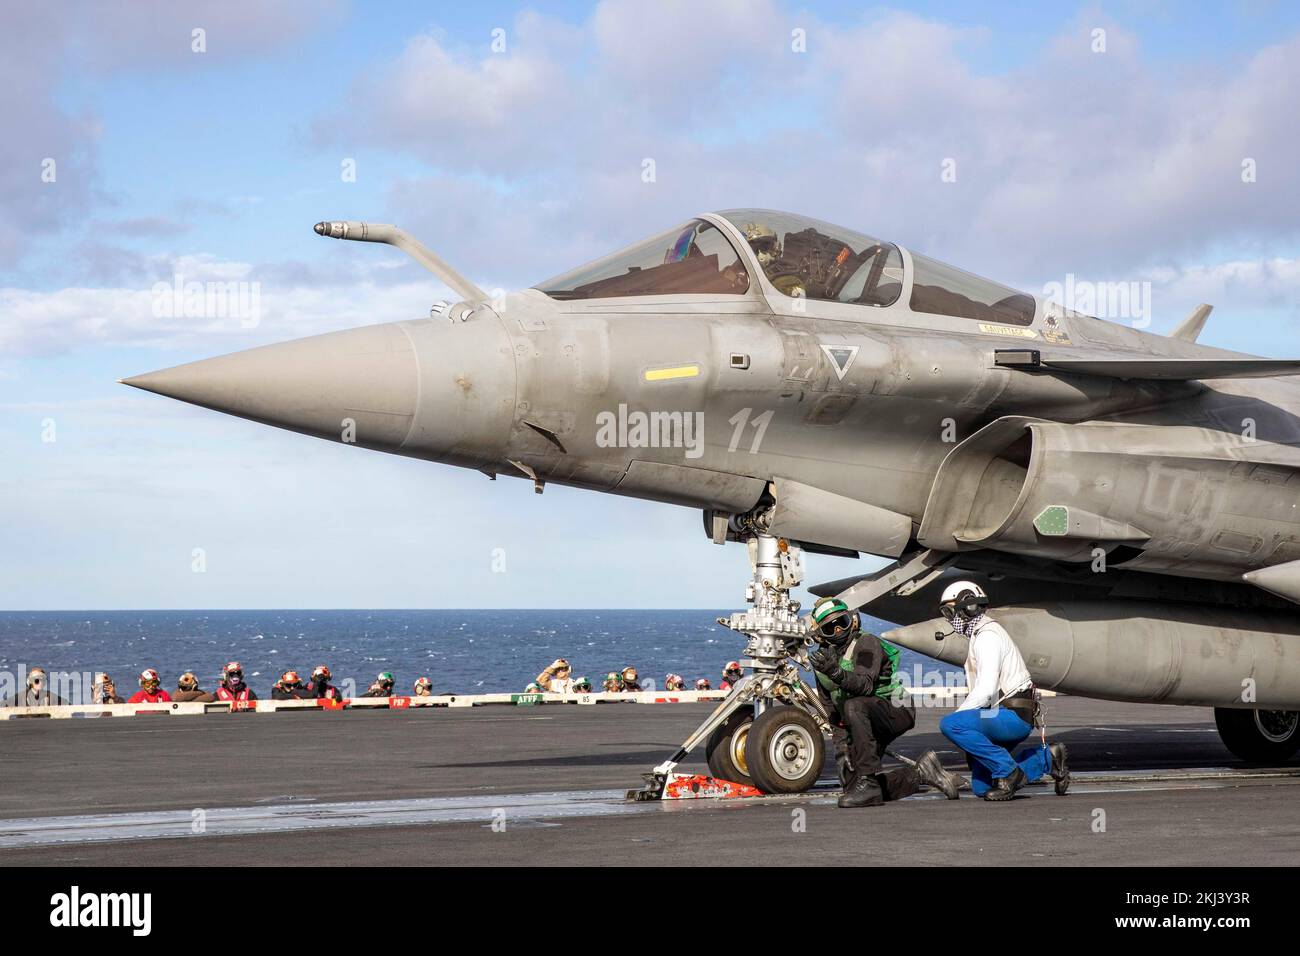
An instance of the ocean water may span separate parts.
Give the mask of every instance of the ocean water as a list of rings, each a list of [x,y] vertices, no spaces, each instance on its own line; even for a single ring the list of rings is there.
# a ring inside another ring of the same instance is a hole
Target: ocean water
[[[211,691],[225,662],[241,661],[248,683],[263,697],[284,670],[295,669],[305,679],[317,664],[329,665],[337,683],[351,677],[360,693],[381,670],[393,671],[400,691],[408,693],[417,677],[430,676],[435,692],[490,693],[520,690],[555,658],[564,657],[597,687],[606,672],[634,664],[642,677],[662,686],[665,673],[681,673],[691,686],[697,677],[708,677],[716,688],[725,662],[741,657],[743,639],[715,622],[727,610],[239,610],[0,612],[0,671],[17,674],[21,667],[41,666],[52,672],[108,671],[125,697],[136,690],[139,672],[148,666],[159,670],[165,688],[174,689],[178,674],[193,669],[204,688]],[[903,662],[909,672],[952,669],[904,649]],[[878,633],[889,625],[866,617],[863,624]]]

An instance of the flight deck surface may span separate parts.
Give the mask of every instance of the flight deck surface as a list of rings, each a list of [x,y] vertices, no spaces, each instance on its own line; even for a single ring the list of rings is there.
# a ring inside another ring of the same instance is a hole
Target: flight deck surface
[[[927,793],[883,808],[839,810],[829,763],[818,789],[795,797],[629,803],[622,793],[641,784],[640,774],[667,757],[710,709],[707,704],[504,707],[426,711],[320,712],[62,720],[16,720],[0,724],[0,864],[151,865],[158,864],[299,865],[315,859],[338,865],[625,863],[660,865],[753,863],[751,848],[761,845],[787,863],[1035,864],[1292,865],[1300,855],[1300,764],[1249,769],[1223,749],[1209,708],[1127,704],[1060,696],[1048,703],[1051,738],[1069,744],[1075,781],[1068,797],[1054,796],[1049,779],[1008,804],[987,804],[966,793],[955,803]],[[952,770],[961,760],[936,727],[947,708],[922,708],[915,728],[894,749],[911,758],[933,746]],[[698,752],[681,769],[707,772]]]

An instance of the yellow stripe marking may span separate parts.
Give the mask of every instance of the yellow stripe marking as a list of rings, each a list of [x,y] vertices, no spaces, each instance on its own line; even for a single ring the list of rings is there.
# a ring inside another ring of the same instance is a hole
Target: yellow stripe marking
[[[697,364],[647,370],[644,374],[644,381],[651,382],[684,378],[697,377],[700,373],[700,368]]]

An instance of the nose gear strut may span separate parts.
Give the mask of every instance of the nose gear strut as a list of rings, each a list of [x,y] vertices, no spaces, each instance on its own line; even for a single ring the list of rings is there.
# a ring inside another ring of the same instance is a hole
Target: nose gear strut
[[[816,694],[799,676],[799,666],[809,667],[807,654],[813,640],[799,615],[800,605],[789,593],[803,581],[803,552],[797,545],[764,532],[758,520],[743,515],[735,520],[748,548],[752,577],[745,590],[749,608],[717,620],[721,625],[746,636],[745,659],[739,662],[752,671],[737,682],[727,697],[669,759],[644,775],[645,787],[628,791],[628,799],[649,800],[660,798],[677,764],[744,708],[751,708],[755,722],[774,705],[791,705],[810,716],[819,732],[811,735],[814,754],[800,755],[803,761],[816,758],[818,772],[824,751],[823,737],[830,732],[829,718]],[[765,747],[755,754],[746,741],[748,771],[757,781],[786,778],[789,774],[782,762],[787,746]],[[738,724],[735,733],[747,732],[752,725],[748,720]],[[754,767],[766,761],[778,763],[775,768]]]

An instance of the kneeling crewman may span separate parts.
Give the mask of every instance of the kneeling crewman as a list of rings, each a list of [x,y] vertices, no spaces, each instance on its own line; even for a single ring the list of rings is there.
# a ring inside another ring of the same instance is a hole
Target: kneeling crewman
[[[898,649],[861,628],[859,616],[837,598],[825,597],[816,602],[812,614],[821,646],[809,658],[816,675],[819,695],[832,718],[832,736],[844,791],[838,802],[840,807],[874,806],[909,796],[926,784],[943,792],[950,800],[958,797],[959,782],[956,776],[944,770],[935,752],[927,751],[916,764],[882,772],[881,760],[887,747],[915,724],[915,710],[910,696],[897,678]]]
[[[985,614],[990,599],[978,584],[960,580],[946,587],[940,599],[940,611],[956,633],[968,639],[966,669],[968,693],[964,703],[940,721],[941,732],[966,754],[971,771],[971,789],[975,795],[989,801],[1009,801],[1020,787],[1050,773],[1058,795],[1065,795],[1070,783],[1065,744],[1057,743],[1035,747],[1016,760],[1011,751],[1032,734],[1037,718],[1037,700],[1031,676],[1019,651],[1004,628]]]

